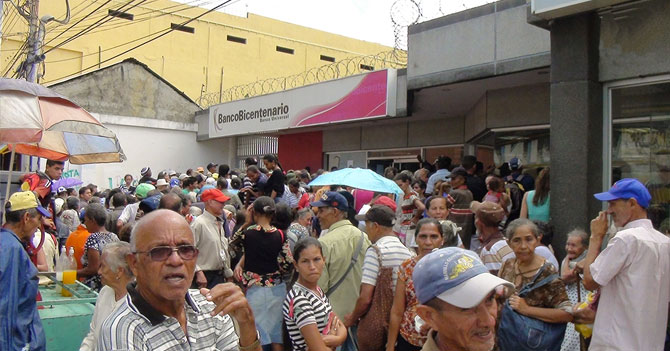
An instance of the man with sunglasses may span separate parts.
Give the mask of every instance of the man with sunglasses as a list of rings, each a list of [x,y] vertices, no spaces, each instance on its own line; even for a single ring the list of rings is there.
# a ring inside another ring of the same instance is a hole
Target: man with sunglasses
[[[211,289],[189,290],[194,275],[198,251],[194,244],[194,236],[186,220],[174,211],[159,209],[141,218],[131,233],[131,249],[133,254],[128,256],[128,263],[136,278],[136,282],[129,285],[125,302],[107,318],[102,327],[98,346],[98,350],[201,350],[205,349],[255,351],[261,350],[253,314],[240,288],[231,283],[220,284]],[[236,333],[232,318],[237,320],[239,335]]]

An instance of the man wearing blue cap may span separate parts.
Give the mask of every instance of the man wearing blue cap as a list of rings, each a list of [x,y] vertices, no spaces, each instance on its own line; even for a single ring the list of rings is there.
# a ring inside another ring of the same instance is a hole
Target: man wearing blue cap
[[[647,209],[652,198],[645,186],[636,179],[624,178],[615,183],[609,191],[593,195],[599,200],[608,202],[608,209],[600,213],[591,223],[591,235],[588,253],[584,262],[584,286],[590,290],[600,288],[601,294],[595,320],[592,339],[589,350],[663,350],[670,298],[670,239],[653,228],[652,223],[647,217]],[[608,214],[619,230],[601,253],[600,251],[608,226]]]
[[[507,295],[514,291],[514,286],[509,282],[491,274],[475,252],[455,247],[448,247],[433,252],[427,255],[417,263],[412,276],[418,302],[417,313],[431,329],[422,350],[427,351],[446,351],[450,350],[473,351],[490,351],[495,346],[495,327],[498,308],[495,297],[498,286],[503,286],[507,288],[500,291]]]
[[[0,229],[0,284],[2,291],[0,298],[0,340],[0,350],[45,350],[46,342],[36,304],[36,298],[38,291],[38,284],[37,271],[24,248],[31,240],[43,217],[50,218],[51,214],[41,206],[36,195],[30,191],[12,193],[4,208],[6,224]]]
[[[366,235],[357,228],[347,219],[348,203],[345,197],[337,192],[330,191],[323,194],[318,201],[311,203],[312,207],[318,207],[317,217],[322,229],[328,229],[328,233],[319,239],[322,245],[322,251],[325,258],[325,267],[319,280],[318,285],[326,292],[334,311],[338,317],[342,318],[353,311],[358,298],[362,275],[362,267],[366,250],[370,246],[370,242]],[[354,349],[349,337],[343,346],[343,351]],[[351,330],[350,334],[355,334],[355,330]]]

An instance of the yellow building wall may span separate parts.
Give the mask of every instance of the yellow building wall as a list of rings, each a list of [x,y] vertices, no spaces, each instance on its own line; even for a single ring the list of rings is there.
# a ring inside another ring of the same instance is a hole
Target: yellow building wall
[[[211,93],[263,79],[293,75],[330,63],[320,59],[320,55],[333,56],[336,60],[391,51],[390,47],[325,32],[249,13],[246,18],[214,11],[186,25],[195,28],[195,34],[174,31],[152,42],[109,61],[104,61],[151,38],[151,34],[170,28],[171,23],[179,24],[203,13],[205,9],[164,0],[146,2],[126,11],[136,16],[133,21],[115,17],[86,34],[47,53],[45,74],[39,82],[46,85],[97,69],[98,65],[105,67],[131,57],[141,61],[196,101],[202,92]],[[48,24],[45,40],[45,52],[97,21],[106,17],[108,9],[119,9],[130,1],[114,0],[54,40],[57,35],[102,4],[103,0],[70,0],[72,18],[67,25]],[[8,8],[2,28],[3,35],[0,54],[0,73],[7,71],[11,59],[27,34],[28,26],[25,20],[15,17],[16,9]],[[51,15],[62,20],[65,12],[65,0],[41,0],[39,16]],[[246,45],[226,40],[228,35],[246,39]],[[293,55],[276,51],[277,46],[294,49]],[[127,8],[142,1],[134,0]],[[167,12],[185,9],[171,14]]]

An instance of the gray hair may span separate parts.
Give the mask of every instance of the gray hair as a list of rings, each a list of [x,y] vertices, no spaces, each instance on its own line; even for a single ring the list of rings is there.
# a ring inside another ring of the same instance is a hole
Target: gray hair
[[[126,242],[120,241],[111,242],[106,245],[103,250],[103,254],[107,253],[106,254],[105,259],[105,263],[109,266],[110,270],[115,272],[122,268],[123,272],[128,278],[132,278],[133,274],[126,260],[127,255],[131,254],[130,244]]]
[[[574,236],[580,238],[583,246],[588,248],[589,244],[589,236],[587,232],[580,228],[575,228],[566,235],[566,237],[570,237]]]
[[[528,219],[523,218],[519,218],[509,223],[506,229],[505,234],[508,240],[511,240],[516,231],[520,228],[525,226],[529,227],[535,238],[539,238],[540,234],[539,229],[535,223]]]
[[[312,209],[308,207],[302,209],[297,212],[297,217],[300,219],[302,219],[306,217],[307,215],[312,213]]]
[[[99,226],[104,226],[107,219],[107,212],[104,207],[104,206],[99,203],[90,203],[86,208],[85,213],[85,217],[93,220]]]

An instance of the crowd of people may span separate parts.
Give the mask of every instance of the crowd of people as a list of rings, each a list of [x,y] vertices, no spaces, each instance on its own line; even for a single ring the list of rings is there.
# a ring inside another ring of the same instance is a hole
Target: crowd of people
[[[621,179],[595,198],[608,204],[586,230],[577,228],[564,235],[566,256],[559,262],[554,253],[551,221],[549,168],[525,171],[518,157],[487,171],[475,156],[464,156],[458,166],[444,155],[432,163],[423,161],[415,172],[388,167],[383,175],[395,182],[403,193],[389,194],[336,185],[312,187],[310,181],[325,171],[285,170],[276,155],[266,154],[261,161],[249,157],[241,171],[213,163],[184,172],[165,170],[154,176],[149,166],[141,169],[139,179],[128,173],[118,188],[103,190],[92,184],[75,189],[50,187],[62,175],[63,162],[48,160],[45,170],[24,176],[21,189],[10,196],[4,208],[5,222],[0,234],[0,278],[4,292],[0,298],[0,350],[44,350],[46,343],[35,301],[40,298],[36,278],[38,271],[53,271],[61,248],[74,249],[78,279],[99,293],[88,334],[81,344],[81,350],[333,350],[564,350],[670,350],[666,343],[670,294],[670,239],[655,229],[647,214],[652,195],[638,179]]]

